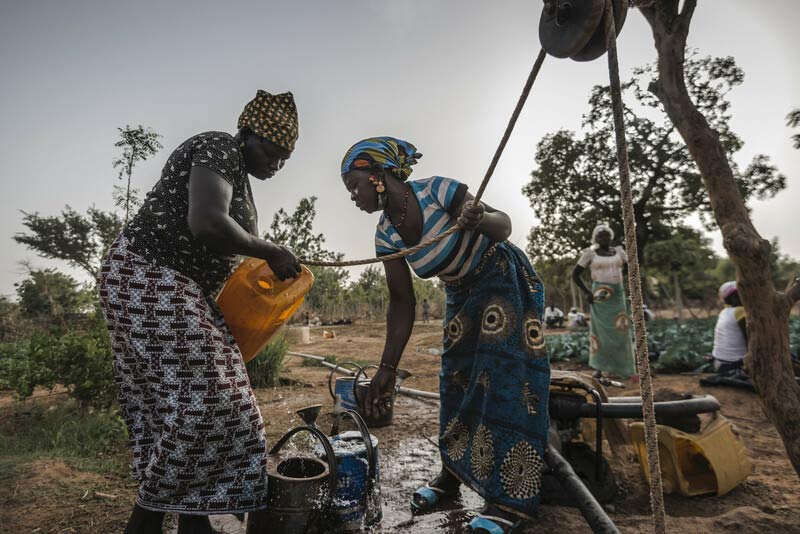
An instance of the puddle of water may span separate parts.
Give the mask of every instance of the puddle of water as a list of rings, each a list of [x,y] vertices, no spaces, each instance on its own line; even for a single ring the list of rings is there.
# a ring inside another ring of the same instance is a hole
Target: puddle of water
[[[402,446],[381,447],[380,453],[382,469],[382,481],[383,519],[381,523],[365,531],[371,534],[393,534],[403,532],[411,532],[423,534],[434,533],[438,534],[464,532],[465,526],[471,518],[483,505],[483,500],[475,492],[463,487],[460,496],[438,510],[419,516],[412,516],[409,503],[414,490],[423,485],[436,476],[441,467],[437,448],[423,437],[416,437],[402,441]],[[211,516],[212,526],[224,534],[245,534],[246,524],[229,515]],[[167,534],[176,534],[177,530],[172,528]]]

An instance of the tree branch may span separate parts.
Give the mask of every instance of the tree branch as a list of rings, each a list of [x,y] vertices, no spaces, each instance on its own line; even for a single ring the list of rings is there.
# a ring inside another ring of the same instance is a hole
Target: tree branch
[[[784,292],[788,304],[790,308],[794,306],[800,299],[800,276],[796,276],[789,282]]]

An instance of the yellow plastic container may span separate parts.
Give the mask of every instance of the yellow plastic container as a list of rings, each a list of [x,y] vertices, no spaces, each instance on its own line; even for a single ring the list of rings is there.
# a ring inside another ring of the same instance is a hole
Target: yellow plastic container
[[[296,279],[279,280],[270,268],[266,261],[254,258],[246,258],[229,278],[216,300],[231,331],[238,345],[245,363],[255,357],[267,344],[284,323],[298,309],[314,282],[313,273],[306,267],[302,265],[302,271]]]
[[[693,496],[707,494],[724,495],[742,483],[753,470],[741,438],[735,433],[730,421],[718,414],[715,419],[697,434],[689,434],[668,426],[657,425],[659,448],[664,493],[678,493],[684,496]],[[646,477],[649,481],[644,434],[644,424],[640,422],[630,424],[631,440],[637,452]]]

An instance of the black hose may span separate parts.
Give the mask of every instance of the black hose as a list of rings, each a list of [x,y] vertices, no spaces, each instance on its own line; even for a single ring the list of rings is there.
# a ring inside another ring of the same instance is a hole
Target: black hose
[[[602,407],[603,403],[602,398],[598,391],[593,388],[589,388],[589,392],[593,397],[595,402],[596,412],[595,418],[596,424],[595,465],[595,477],[598,482],[602,481],[602,461],[603,457],[602,454],[603,432]]]
[[[574,498],[577,505],[590,527],[595,534],[620,534],[620,532],[602,507],[574,471],[570,465],[551,444],[545,454],[545,461],[554,476],[558,479],[564,490]]]
[[[716,398],[709,394],[682,400],[658,402],[654,403],[656,417],[672,417],[715,412],[720,410],[720,405]],[[610,399],[610,402],[601,404],[600,410],[603,418],[620,419],[642,419],[642,408],[641,399],[631,396],[632,401],[621,401],[618,396]],[[596,417],[597,407],[590,403],[585,403],[580,406],[579,417],[591,418]]]

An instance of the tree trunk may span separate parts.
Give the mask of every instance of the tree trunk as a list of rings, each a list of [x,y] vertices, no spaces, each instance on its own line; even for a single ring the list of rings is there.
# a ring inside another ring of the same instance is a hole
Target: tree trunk
[[[794,468],[800,475],[800,387],[795,381],[789,352],[788,321],[791,309],[800,297],[800,279],[795,278],[783,292],[776,291],[770,275],[770,244],[758,234],[751,221],[744,202],[736,185],[733,173],[717,134],[692,102],[685,84],[683,68],[687,34],[697,0],[685,0],[681,10],[679,0],[658,0],[640,8],[652,29],[658,56],[658,78],[649,88],[661,102],[667,114],[684,140],[702,175],[715,217],[723,236],[724,245],[736,270],[737,285],[747,314],[748,346],[746,365],[758,390],[765,412],[778,430]]]
[[[683,300],[682,298],[678,272],[677,271],[673,273],[673,280],[675,295],[675,311],[678,322],[682,322],[683,318]]]

